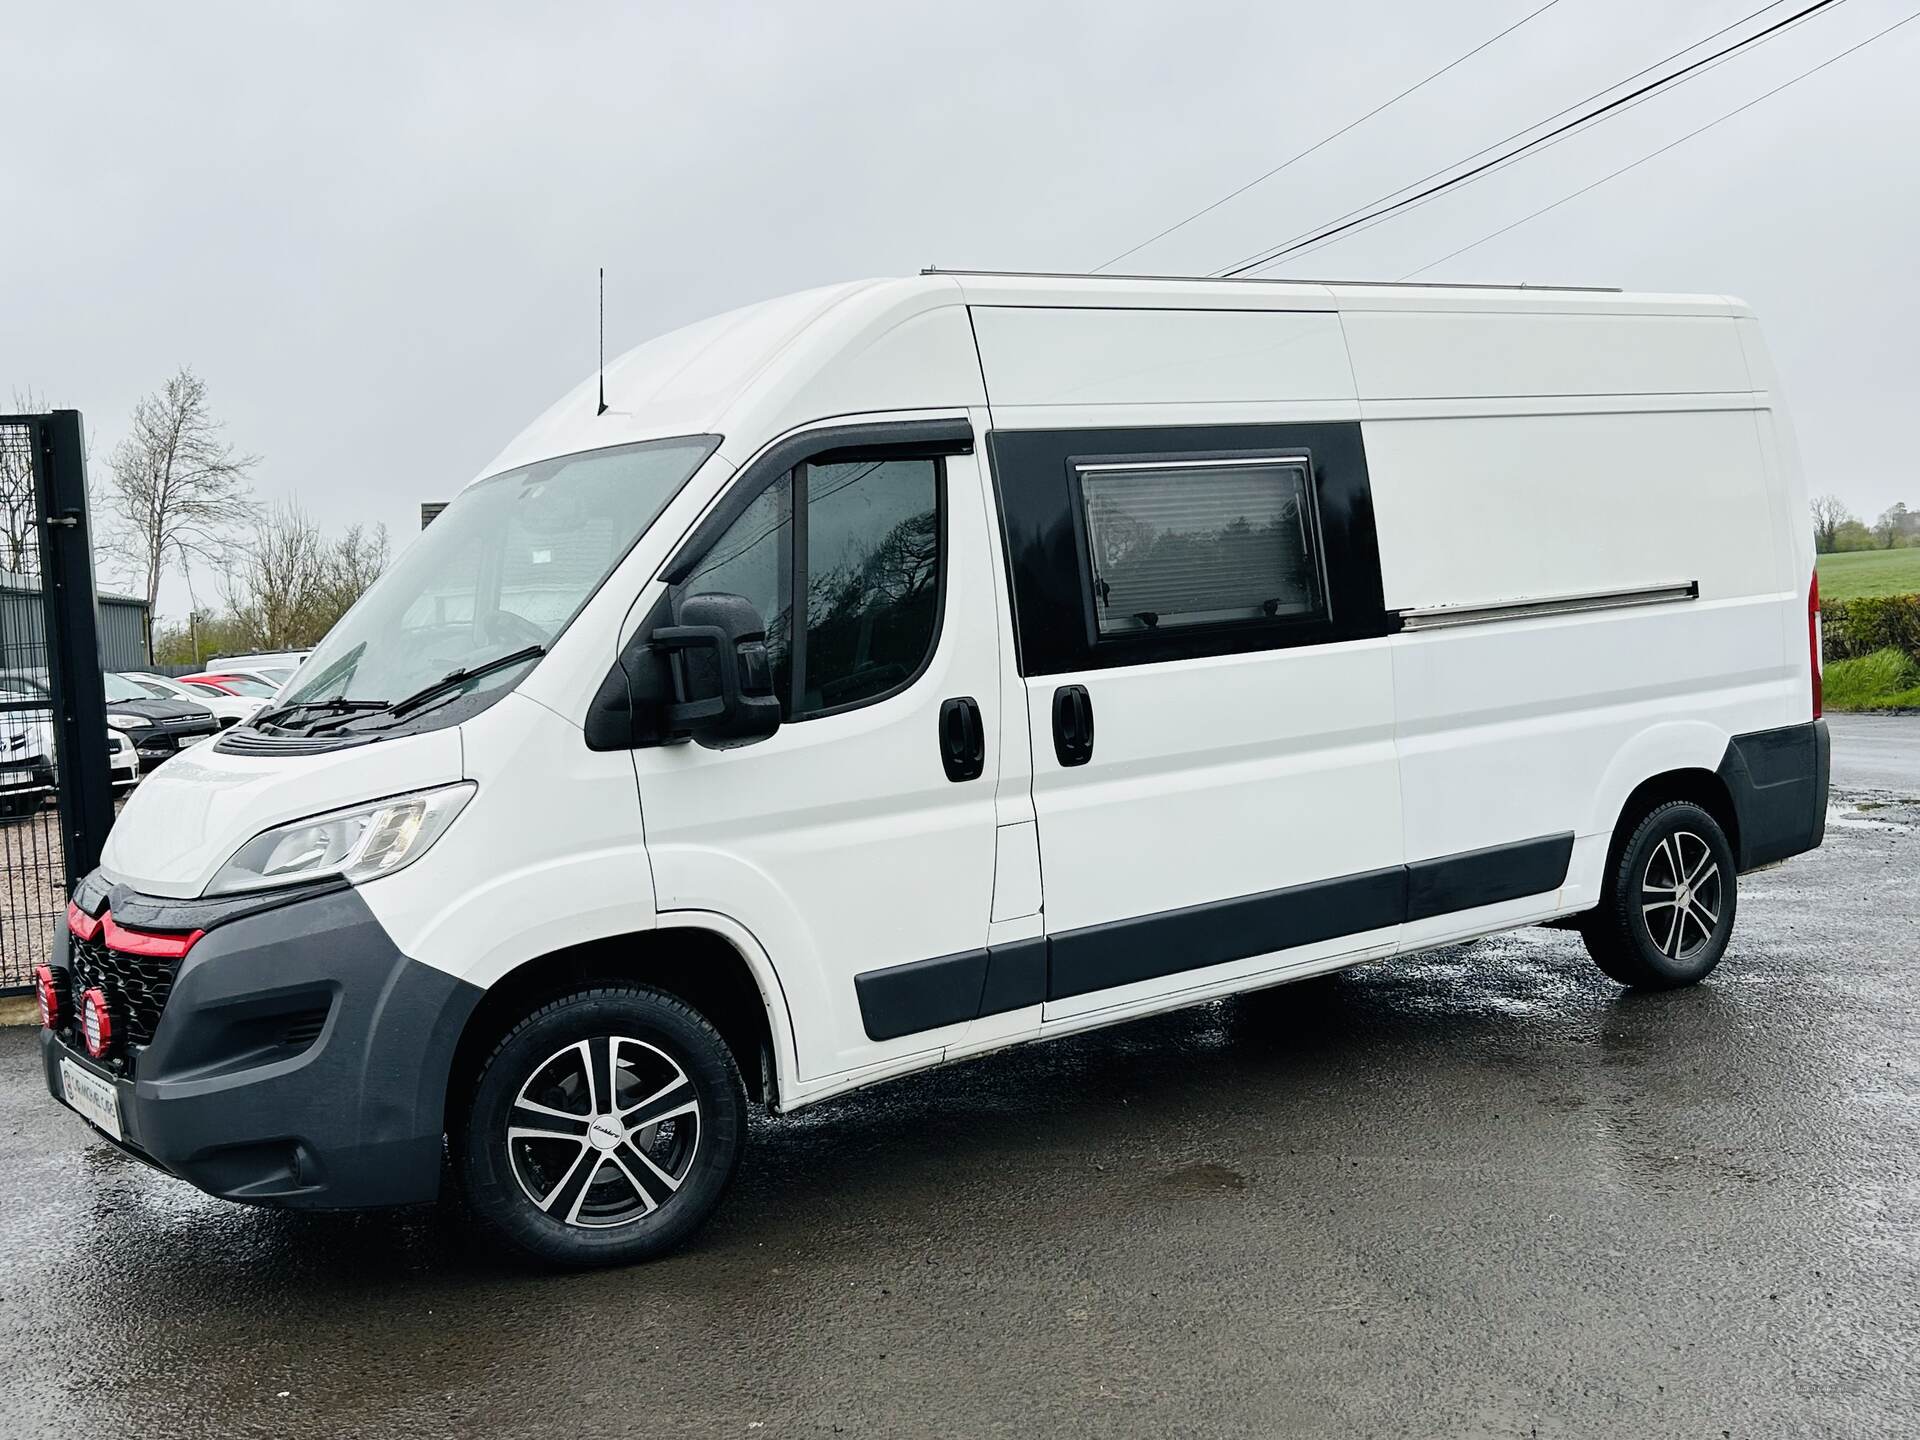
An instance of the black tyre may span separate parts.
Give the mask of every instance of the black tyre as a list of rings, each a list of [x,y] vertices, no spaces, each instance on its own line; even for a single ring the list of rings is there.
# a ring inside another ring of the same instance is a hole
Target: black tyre
[[[641,986],[595,987],[546,1003],[508,1031],[485,1062],[454,1145],[455,1167],[474,1213],[528,1253],[555,1266],[582,1267],[626,1264],[660,1255],[684,1241],[713,1213],[730,1185],[745,1144],[747,1100],[741,1078],[727,1045],[703,1016],[678,998]]]
[[[1590,955],[1608,977],[1633,988],[1662,989],[1698,983],[1716,968],[1727,946],[1737,910],[1737,873],[1731,845],[1718,823],[1706,810],[1689,802],[1667,802],[1639,820],[1616,853],[1598,908],[1585,917],[1580,929]]]

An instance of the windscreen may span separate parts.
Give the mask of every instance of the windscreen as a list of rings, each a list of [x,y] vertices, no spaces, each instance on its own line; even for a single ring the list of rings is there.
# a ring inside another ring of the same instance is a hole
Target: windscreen
[[[276,687],[261,680],[246,676],[227,674],[219,677],[215,684],[240,697],[265,699],[272,697],[276,692]]]
[[[301,667],[279,708],[332,700],[395,703],[460,670],[477,670],[514,653],[530,652],[527,662],[488,672],[475,682],[485,686],[508,686],[556,639],[653,520],[718,444],[712,436],[690,436],[577,453],[521,467],[470,485],[439,515],[324,639]]]

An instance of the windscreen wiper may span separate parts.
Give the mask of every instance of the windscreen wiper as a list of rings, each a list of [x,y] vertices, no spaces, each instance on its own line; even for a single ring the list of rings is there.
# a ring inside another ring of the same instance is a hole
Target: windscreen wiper
[[[295,702],[273,708],[255,716],[249,723],[255,725],[275,723],[298,712],[317,711],[324,713],[358,712],[385,709],[388,702],[375,699],[352,699],[334,697],[325,700]]]
[[[367,713],[380,713],[399,719],[467,682],[544,655],[547,647],[535,644],[470,666],[458,667],[411,694],[397,701],[374,705],[371,712],[362,712],[359,708],[336,719],[326,720],[311,726],[307,733],[316,734],[341,728]]]
[[[473,666],[456,668],[389,707],[389,713],[397,717],[404,716],[442,694],[470,680],[543,656],[546,652],[545,644],[531,644],[520,649]]]

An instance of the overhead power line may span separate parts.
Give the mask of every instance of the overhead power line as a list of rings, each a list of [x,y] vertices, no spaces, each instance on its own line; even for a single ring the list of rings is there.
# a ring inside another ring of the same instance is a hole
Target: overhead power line
[[[1362,233],[1421,207],[1452,192],[1454,188],[1463,189],[1505,169],[1524,162],[1596,126],[1669,93],[1683,84],[1696,80],[1718,66],[1732,62],[1745,52],[1745,48],[1734,46],[1704,59],[1700,68],[1673,85],[1662,88],[1645,87],[1637,96],[1623,98],[1628,102],[1598,118],[1588,118],[1549,136],[1541,136],[1537,145],[1516,149],[1483,167],[1475,173],[1458,177],[1457,186],[1451,184],[1434,187],[1423,194],[1412,196],[1402,205],[1381,209],[1369,215],[1364,215],[1351,226],[1341,227],[1340,233],[1323,233],[1318,237],[1311,233],[1298,245],[1288,244],[1286,259],[1302,258],[1353,234]],[[1769,32],[1752,37],[1752,49],[1778,38],[1793,28],[1814,18],[1813,13],[1809,11],[1789,18]],[[1265,270],[1280,262],[1280,257],[1261,260],[1255,268]],[[1443,174],[1477,157],[1472,156],[1438,172]],[[1690,50],[1699,48],[1697,44],[1686,48]],[[1357,210],[1348,215],[1360,214]],[[1620,87],[1612,86],[1609,91]],[[1837,4],[1846,0],[1836,0]],[[1476,154],[1488,153],[1484,150]]]
[[[1582,108],[1776,7],[1772,3],[1587,98],[1435,172],[1320,227],[1312,229],[1215,273],[1231,277],[1266,267],[1290,255],[1320,246],[1355,229],[1365,228],[1520,159],[1661,92],[1668,91],[1741,52],[1766,41],[1845,0],[1815,0],[1794,13],[1728,45],[1590,109]],[[1467,170],[1460,168],[1575,111],[1582,113]]]
[[[1548,0],[1544,4],[1463,54],[1344,126],[1290,157],[1281,163],[1166,228],[1094,267],[1092,273],[1098,273],[1176,232],[1196,220],[1270,179],[1400,102],[1554,7],[1561,0]]]
[[[1771,89],[1628,164],[1524,216],[1401,277],[1408,280],[1471,250],[1595,189],[1736,116],[1919,18],[1917,11]]]

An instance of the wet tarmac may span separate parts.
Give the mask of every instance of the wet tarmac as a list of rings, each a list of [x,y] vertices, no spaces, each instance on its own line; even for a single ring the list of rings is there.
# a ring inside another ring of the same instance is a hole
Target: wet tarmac
[[[0,1032],[0,1436],[780,1436],[787,1435],[1890,1436],[1920,1431],[1920,800],[1838,791],[1825,849],[1744,881],[1733,949],[1710,984],[1674,995],[1627,996],[1597,974],[1571,933],[1532,930],[958,1066],[758,1125],[740,1183],[719,1217],[683,1255],[622,1273],[547,1276],[498,1253],[450,1208],[399,1214],[301,1217],[224,1206],[123,1158],[42,1093],[31,1030]]]

